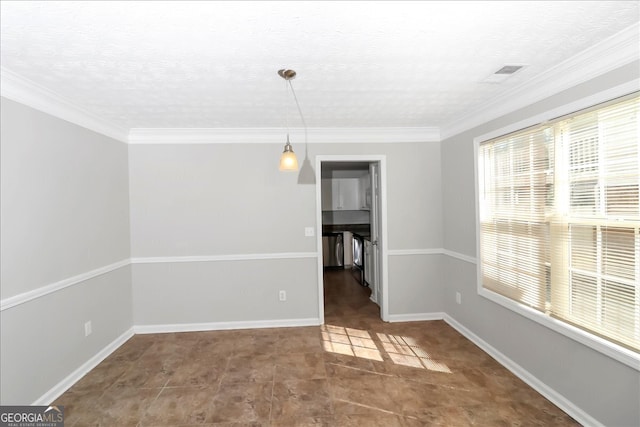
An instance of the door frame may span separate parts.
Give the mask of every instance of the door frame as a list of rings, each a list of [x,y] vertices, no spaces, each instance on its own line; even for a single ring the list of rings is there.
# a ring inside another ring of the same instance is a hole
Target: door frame
[[[323,162],[377,162],[379,166],[380,181],[379,196],[380,201],[379,234],[382,243],[379,247],[380,252],[379,257],[380,270],[379,283],[382,300],[380,304],[380,313],[382,321],[389,321],[388,275],[387,224],[387,198],[386,155],[317,155],[315,159],[316,189],[316,209],[317,265],[318,277],[317,281],[319,308],[319,322],[324,325],[324,276],[322,254],[322,226],[321,171]]]

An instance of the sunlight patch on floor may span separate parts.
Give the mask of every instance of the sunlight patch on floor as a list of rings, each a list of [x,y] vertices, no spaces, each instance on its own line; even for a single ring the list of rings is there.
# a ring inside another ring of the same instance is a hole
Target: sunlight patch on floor
[[[321,329],[324,351],[383,362],[382,352],[381,352],[368,331],[332,325],[323,325]],[[421,369],[425,369],[436,372],[451,373],[447,365],[434,359],[410,337],[380,333],[376,333],[377,337],[382,345],[383,352],[387,354],[394,364]]]
[[[323,346],[326,351],[341,354],[378,361],[383,361],[382,356],[373,340],[367,331],[357,329],[328,325],[323,325],[322,330]]]
[[[435,360],[423,349],[419,346],[415,340],[409,337],[387,334],[377,333],[378,338],[381,342],[386,352],[394,363],[410,367],[426,369],[433,371],[447,373],[451,373],[451,370],[443,363]]]

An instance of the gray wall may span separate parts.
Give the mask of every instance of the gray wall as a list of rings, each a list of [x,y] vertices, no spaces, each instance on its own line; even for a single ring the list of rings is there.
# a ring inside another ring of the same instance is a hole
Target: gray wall
[[[391,285],[389,297],[389,312],[392,320],[402,320],[402,315],[414,315],[437,314],[443,312],[442,258],[441,254],[420,255],[394,255],[389,258],[389,274]],[[393,316],[399,316],[394,319]]]
[[[129,258],[129,241],[127,155],[126,145],[119,142],[9,100],[2,98],[0,151],[1,165],[1,288],[1,296],[4,300]],[[0,396],[2,404],[30,404],[130,328],[132,323],[131,278],[129,267],[124,267],[1,311],[0,359],[2,375]],[[84,322],[90,320],[93,324],[93,334],[84,338]]]
[[[502,353],[600,422],[608,426],[623,426],[640,425],[640,375],[637,371],[592,349],[513,312],[478,295],[476,289],[476,265],[448,256],[443,266],[445,312]],[[476,248],[473,139],[486,133],[626,82],[638,77],[638,62],[616,70],[513,113],[453,137],[442,142],[442,176],[444,224],[444,248],[475,258]],[[462,305],[455,304],[455,291],[462,292]]]
[[[316,237],[304,237],[304,228],[311,225],[321,232],[321,224],[316,224],[316,186],[297,184],[297,174],[278,172],[277,163],[281,148],[273,144],[149,144],[129,147],[132,256],[134,260],[134,309],[136,325],[155,325],[220,322],[239,320],[269,321],[299,319],[318,319],[318,292],[316,258],[307,258],[225,261],[176,262],[175,257],[218,257],[232,255],[287,253],[296,255],[316,253]],[[311,144],[309,154],[314,165],[316,155],[349,154],[386,155],[388,183],[388,244],[390,249],[442,248],[440,169],[440,143],[417,144]],[[439,289],[440,269],[436,262],[423,262],[434,255],[420,255],[406,258],[401,263],[422,274],[407,280],[402,268],[390,267],[389,288],[393,314],[422,313],[433,309],[435,298],[416,299],[413,295],[426,295]],[[140,262],[136,258],[166,257],[161,264]],[[285,303],[278,301],[278,290],[285,290],[290,297]]]
[[[139,264],[133,265],[134,297],[134,322],[135,326],[164,325],[245,323],[252,322],[256,325],[274,326],[280,320],[282,325],[291,323],[306,324],[317,324],[318,312],[316,277],[316,258],[297,259],[272,259],[227,261]],[[287,301],[281,302],[278,298],[279,289],[287,292]],[[194,329],[220,328],[219,324]]]

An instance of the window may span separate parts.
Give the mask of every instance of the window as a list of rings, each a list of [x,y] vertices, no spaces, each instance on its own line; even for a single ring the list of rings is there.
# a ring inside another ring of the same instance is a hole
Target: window
[[[483,142],[478,146],[479,234],[481,283],[484,288],[532,308],[548,316],[565,322],[636,352],[640,351],[640,98],[637,94],[547,123]]]

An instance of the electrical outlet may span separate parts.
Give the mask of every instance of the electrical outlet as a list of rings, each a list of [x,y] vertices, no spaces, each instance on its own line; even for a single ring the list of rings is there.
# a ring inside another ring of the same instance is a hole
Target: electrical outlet
[[[313,237],[315,235],[314,228],[315,227],[305,227],[305,236],[308,237]]]
[[[85,337],[86,337],[92,334],[92,323],[91,321],[87,321],[84,325]]]
[[[286,291],[284,290],[280,290],[279,293],[279,300],[282,301],[286,301]]]
[[[456,292],[456,302],[457,304],[461,304],[461,294],[460,292]]]

